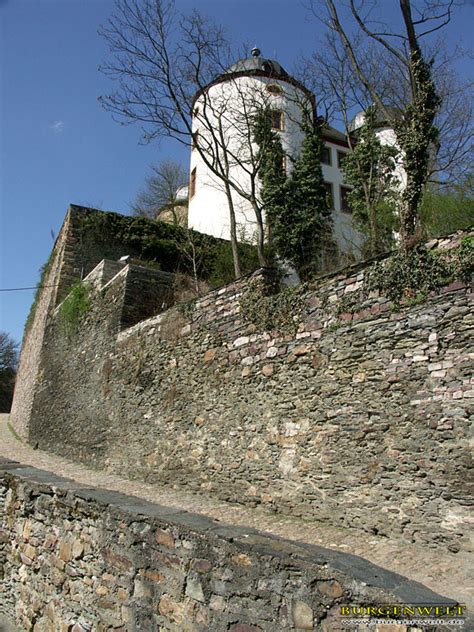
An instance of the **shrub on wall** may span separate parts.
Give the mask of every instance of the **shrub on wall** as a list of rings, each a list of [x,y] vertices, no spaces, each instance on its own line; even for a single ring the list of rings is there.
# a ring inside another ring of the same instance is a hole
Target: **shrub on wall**
[[[86,313],[88,313],[91,307],[91,297],[90,299],[91,287],[89,284],[78,281],[71,287],[68,295],[59,308],[59,320],[64,331],[69,335],[77,331],[80,323]]]
[[[307,289],[305,284],[295,287],[282,288],[278,293],[268,295],[261,283],[255,282],[250,284],[240,300],[240,314],[243,321],[256,326],[259,331],[271,331],[275,330],[284,333],[295,333],[299,323],[299,319],[304,306],[304,294]]]
[[[381,262],[376,263],[369,274],[368,290],[377,290],[395,303],[399,303],[404,299],[423,299],[428,293],[457,280],[468,281],[473,271],[474,251],[474,239],[468,236],[463,239],[458,247],[447,250],[428,250],[423,247],[418,247],[406,253],[400,252]]]
[[[371,292],[377,292],[391,301],[395,309],[399,308],[401,304],[410,305],[421,303],[426,300],[430,292],[435,291],[456,281],[469,282],[474,270],[474,237],[466,236],[461,241],[459,246],[445,250],[430,250],[420,245],[405,253],[400,251],[381,261],[376,262],[367,272],[364,285],[358,290],[342,297],[337,306],[337,313],[354,313],[362,309],[363,303],[368,299]]]

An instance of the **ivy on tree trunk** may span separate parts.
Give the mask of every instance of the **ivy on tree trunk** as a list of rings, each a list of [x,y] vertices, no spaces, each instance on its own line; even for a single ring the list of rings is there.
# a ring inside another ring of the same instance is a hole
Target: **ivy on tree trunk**
[[[286,157],[278,134],[272,130],[270,111],[262,110],[256,117],[254,128],[254,138],[259,148],[261,195],[269,229],[270,241],[278,256],[292,264],[304,279],[320,268],[321,253],[330,238],[331,228],[330,215],[321,167],[322,144],[319,123],[313,123],[309,115],[303,113],[302,130],[305,134],[300,153],[294,163],[292,173],[287,177],[285,166]]]

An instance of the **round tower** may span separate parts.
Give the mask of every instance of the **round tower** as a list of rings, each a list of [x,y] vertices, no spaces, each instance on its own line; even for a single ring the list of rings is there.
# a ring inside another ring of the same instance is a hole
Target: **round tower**
[[[238,240],[243,241],[252,241],[256,231],[255,212],[252,203],[236,190],[232,183],[245,192],[253,191],[258,199],[260,184],[256,171],[256,154],[258,149],[253,141],[253,120],[259,109],[266,108],[271,112],[272,126],[279,134],[286,154],[290,157],[298,155],[303,138],[301,127],[303,106],[314,117],[314,98],[311,92],[286,72],[278,62],[264,57],[258,47],[251,51],[251,57],[239,60],[195,95],[192,116],[192,128],[193,132],[190,171],[189,210],[189,227],[210,235],[226,239],[230,239],[230,204],[234,207]],[[231,184],[229,188],[219,174],[224,174]],[[284,169],[291,170],[291,160],[287,159]]]
[[[382,145],[387,145],[395,148],[400,151],[396,136],[392,123],[388,121],[386,116],[379,107],[375,107],[375,134]],[[399,183],[400,190],[406,186],[406,173],[404,168],[401,154],[399,154],[396,160],[396,165],[394,174]],[[349,123],[349,132],[357,135],[357,131],[365,124],[365,111],[359,111]],[[401,114],[398,108],[391,106],[384,106],[393,121],[400,118]]]

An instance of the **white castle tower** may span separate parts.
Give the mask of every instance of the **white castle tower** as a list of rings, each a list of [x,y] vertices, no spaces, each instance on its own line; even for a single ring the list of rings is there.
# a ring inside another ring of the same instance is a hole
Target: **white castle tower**
[[[398,186],[400,190],[406,188],[407,178],[403,163],[402,157],[394,129],[391,122],[387,121],[387,118],[378,106],[375,110],[375,134],[382,145],[387,145],[396,148],[399,153],[395,163],[395,169],[393,174],[398,182]],[[365,111],[359,111],[349,123],[349,133],[356,133],[362,127],[365,122]],[[390,106],[384,106],[394,121],[400,117],[400,113],[397,108]]]
[[[314,95],[283,69],[278,62],[262,57],[259,49],[254,48],[250,58],[240,60],[197,93],[194,100],[192,125],[193,135],[193,149],[191,153],[188,226],[201,232],[225,239],[230,239],[229,193],[231,195],[235,213],[238,239],[244,241],[251,241],[255,235],[256,225],[255,212],[251,202],[232,188],[227,191],[224,181],[213,172],[213,166],[221,173],[228,173],[230,179],[245,191],[254,191],[258,199],[260,185],[255,168],[257,147],[253,141],[253,117],[263,106],[271,111],[273,127],[279,133],[285,153],[292,158],[298,155],[303,137],[300,125],[302,118],[302,106],[314,116]],[[284,167],[291,170],[291,159]],[[198,144],[205,157],[195,148]]]

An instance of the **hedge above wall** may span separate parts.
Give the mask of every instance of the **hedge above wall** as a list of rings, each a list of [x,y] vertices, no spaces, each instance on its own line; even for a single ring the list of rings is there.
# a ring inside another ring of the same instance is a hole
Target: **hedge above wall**
[[[92,242],[103,247],[105,259],[109,249],[121,246],[124,255],[128,254],[147,262],[155,262],[163,271],[193,274],[193,258],[196,265],[198,278],[209,282],[212,288],[220,286],[233,281],[233,262],[230,242],[178,226],[141,217],[126,216],[115,213],[71,205],[71,210],[74,214],[81,242],[85,244]],[[241,242],[238,246],[243,275],[259,268],[256,247]]]

